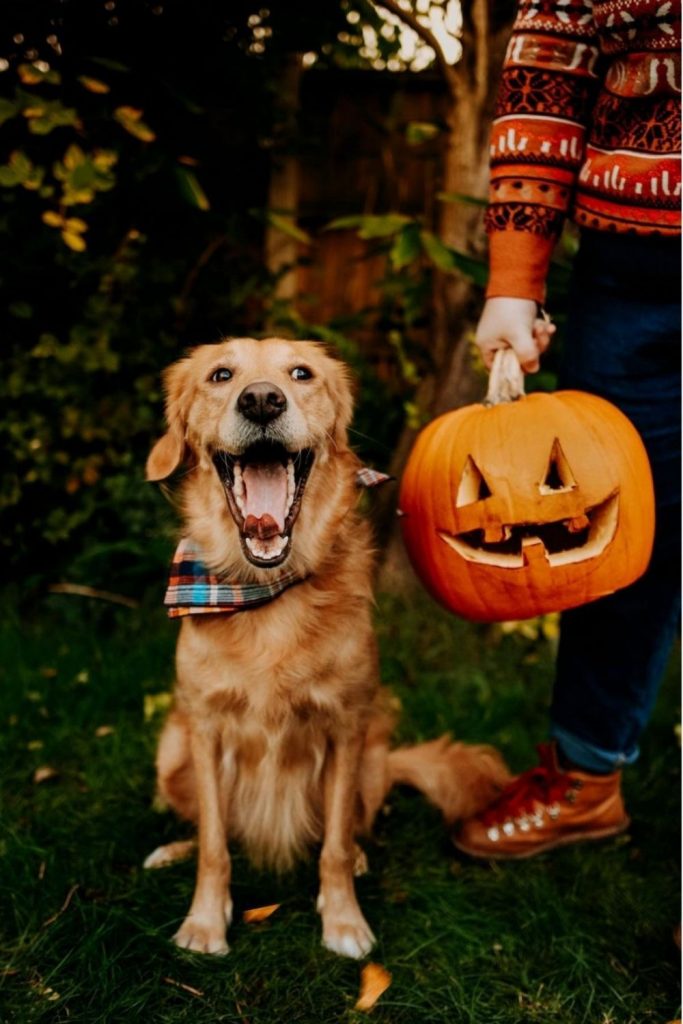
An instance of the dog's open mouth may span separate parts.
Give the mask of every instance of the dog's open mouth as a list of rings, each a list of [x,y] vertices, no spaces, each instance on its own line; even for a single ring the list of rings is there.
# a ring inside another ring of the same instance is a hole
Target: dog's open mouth
[[[283,563],[289,553],[293,528],[299,513],[304,492],[314,456],[310,448],[291,453],[280,443],[258,442],[237,456],[223,450],[216,451],[212,461],[224,486],[230,511],[239,530],[244,554],[251,563],[260,567],[274,567]]]

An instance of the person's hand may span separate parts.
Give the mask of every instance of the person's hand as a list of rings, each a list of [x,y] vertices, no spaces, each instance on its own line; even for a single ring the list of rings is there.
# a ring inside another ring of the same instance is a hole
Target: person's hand
[[[539,368],[539,357],[547,348],[556,330],[555,325],[537,315],[537,304],[532,300],[503,297],[493,297],[486,301],[478,326],[475,341],[481,353],[485,366],[490,369],[497,349],[510,346],[516,354],[523,370],[530,373],[536,372]]]

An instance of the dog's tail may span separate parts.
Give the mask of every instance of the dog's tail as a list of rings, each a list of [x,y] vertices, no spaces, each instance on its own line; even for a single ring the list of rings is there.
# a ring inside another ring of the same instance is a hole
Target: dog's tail
[[[450,736],[444,735],[438,739],[410,747],[400,747],[388,753],[387,762],[389,788],[395,784],[405,784],[420,790],[430,803],[440,809],[448,825],[477,813],[491,803],[510,779],[511,775],[500,753],[493,747],[486,745],[471,745],[459,742],[452,742]]]
[[[408,785],[420,791],[430,803],[440,809],[447,825],[476,814],[492,802],[512,776],[501,755],[495,748],[485,745],[472,745],[452,741],[450,736],[445,735],[435,740],[392,750],[379,742],[371,745],[367,752],[374,763],[369,773],[364,772],[361,784],[364,826],[369,829],[376,814],[391,788],[397,784]]]

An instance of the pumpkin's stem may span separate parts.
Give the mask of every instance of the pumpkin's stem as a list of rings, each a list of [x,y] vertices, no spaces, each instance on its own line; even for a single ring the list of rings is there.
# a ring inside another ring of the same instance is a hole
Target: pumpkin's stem
[[[525,395],[524,382],[524,374],[513,348],[505,347],[496,351],[490,373],[488,390],[484,403],[486,405],[494,405],[517,400]]]

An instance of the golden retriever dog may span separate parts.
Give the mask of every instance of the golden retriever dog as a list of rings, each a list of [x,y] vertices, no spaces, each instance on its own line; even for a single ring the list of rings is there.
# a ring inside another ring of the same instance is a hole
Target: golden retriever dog
[[[158,789],[163,799],[183,818],[197,823],[198,868],[194,896],[187,916],[174,938],[177,946],[205,953],[227,953],[226,929],[231,919],[229,842],[238,841],[255,862],[285,870],[313,844],[321,843],[318,904],[325,948],[356,959],[367,954],[375,940],[354,894],[354,869],[362,858],[353,837],[367,830],[393,783],[414,785],[442,810],[448,823],[485,807],[508,777],[506,768],[494,749],[453,744],[446,738],[410,748],[388,749],[394,716],[378,678],[378,658],[372,623],[371,578],[373,555],[369,526],[358,513],[357,460],[347,441],[353,402],[347,369],[315,342],[239,338],[197,348],[165,374],[167,431],[154,447],[147,462],[148,480],[163,481],[183,464],[182,492],[183,534],[198,546],[210,571],[232,583],[268,583],[284,571],[301,579],[267,604],[237,613],[190,615],[182,619],[177,649],[174,706],[160,737],[157,760]],[[163,866],[188,853],[194,843],[182,842],[158,848],[146,861],[147,867]]]

